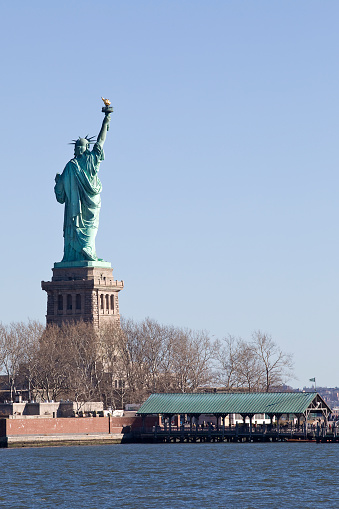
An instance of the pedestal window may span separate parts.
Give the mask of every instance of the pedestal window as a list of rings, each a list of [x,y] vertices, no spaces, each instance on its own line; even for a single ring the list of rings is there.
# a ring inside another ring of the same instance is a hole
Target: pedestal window
[[[58,311],[63,311],[63,295],[59,294],[58,297]]]
[[[67,297],[67,310],[72,310],[72,295],[68,294]]]

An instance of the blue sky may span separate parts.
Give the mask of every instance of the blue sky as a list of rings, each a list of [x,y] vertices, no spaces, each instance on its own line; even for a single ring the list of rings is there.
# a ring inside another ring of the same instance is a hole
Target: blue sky
[[[105,146],[106,160],[101,164],[100,176],[103,186],[100,225],[96,243],[98,255],[113,264],[115,278],[126,282],[120,297],[120,311],[124,316],[140,319],[149,316],[164,323],[209,331],[216,338],[231,334],[249,339],[254,330],[266,331],[286,351],[294,354],[297,378],[292,385],[301,387],[316,375],[318,385],[339,386],[338,368],[339,348],[338,201],[339,67],[338,2],[253,0],[107,1],[67,1],[1,2],[1,135],[3,147],[1,216],[2,224],[0,318],[4,323],[30,318],[44,321],[47,295],[40,289],[40,280],[50,280],[53,263],[61,260],[63,207],[56,202],[53,191],[55,173],[61,172],[73,153],[69,141],[80,136],[98,134],[102,119],[100,95],[110,98],[115,109]]]

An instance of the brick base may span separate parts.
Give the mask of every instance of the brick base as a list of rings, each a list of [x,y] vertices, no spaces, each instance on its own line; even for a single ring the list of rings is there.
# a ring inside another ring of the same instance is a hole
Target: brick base
[[[99,327],[107,323],[120,321],[118,293],[123,289],[124,285],[123,281],[115,281],[113,277],[113,269],[105,267],[89,267],[72,267],[54,268],[52,280],[47,282],[43,281],[41,283],[42,289],[46,291],[48,296],[46,320],[47,324],[54,324],[61,325],[66,322],[73,321],[80,321],[91,322],[95,327]]]

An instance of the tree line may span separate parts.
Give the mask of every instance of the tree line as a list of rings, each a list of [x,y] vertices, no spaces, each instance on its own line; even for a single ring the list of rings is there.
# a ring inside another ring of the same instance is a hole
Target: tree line
[[[123,318],[120,324],[111,324],[97,331],[89,324],[82,322],[46,327],[35,321],[12,323],[8,325],[0,324],[0,371],[6,375],[11,401],[20,389],[25,388],[30,398],[49,400],[69,399],[76,401],[103,401],[106,406],[121,408],[127,403],[141,403],[153,392],[196,392],[221,387],[228,391],[267,391],[277,390],[293,376],[293,360],[291,355],[284,353],[268,334],[256,331],[250,340],[228,336],[220,340],[213,340],[206,331],[198,331],[162,324],[149,318],[139,322]]]

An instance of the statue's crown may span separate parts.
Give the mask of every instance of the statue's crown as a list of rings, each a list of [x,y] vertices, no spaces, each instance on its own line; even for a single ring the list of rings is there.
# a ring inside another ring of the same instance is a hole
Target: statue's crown
[[[94,144],[96,140],[95,139],[94,140],[95,136],[89,137],[87,134],[84,139],[80,137],[76,140],[72,140],[71,144],[79,146],[80,145],[86,146],[92,144]]]

